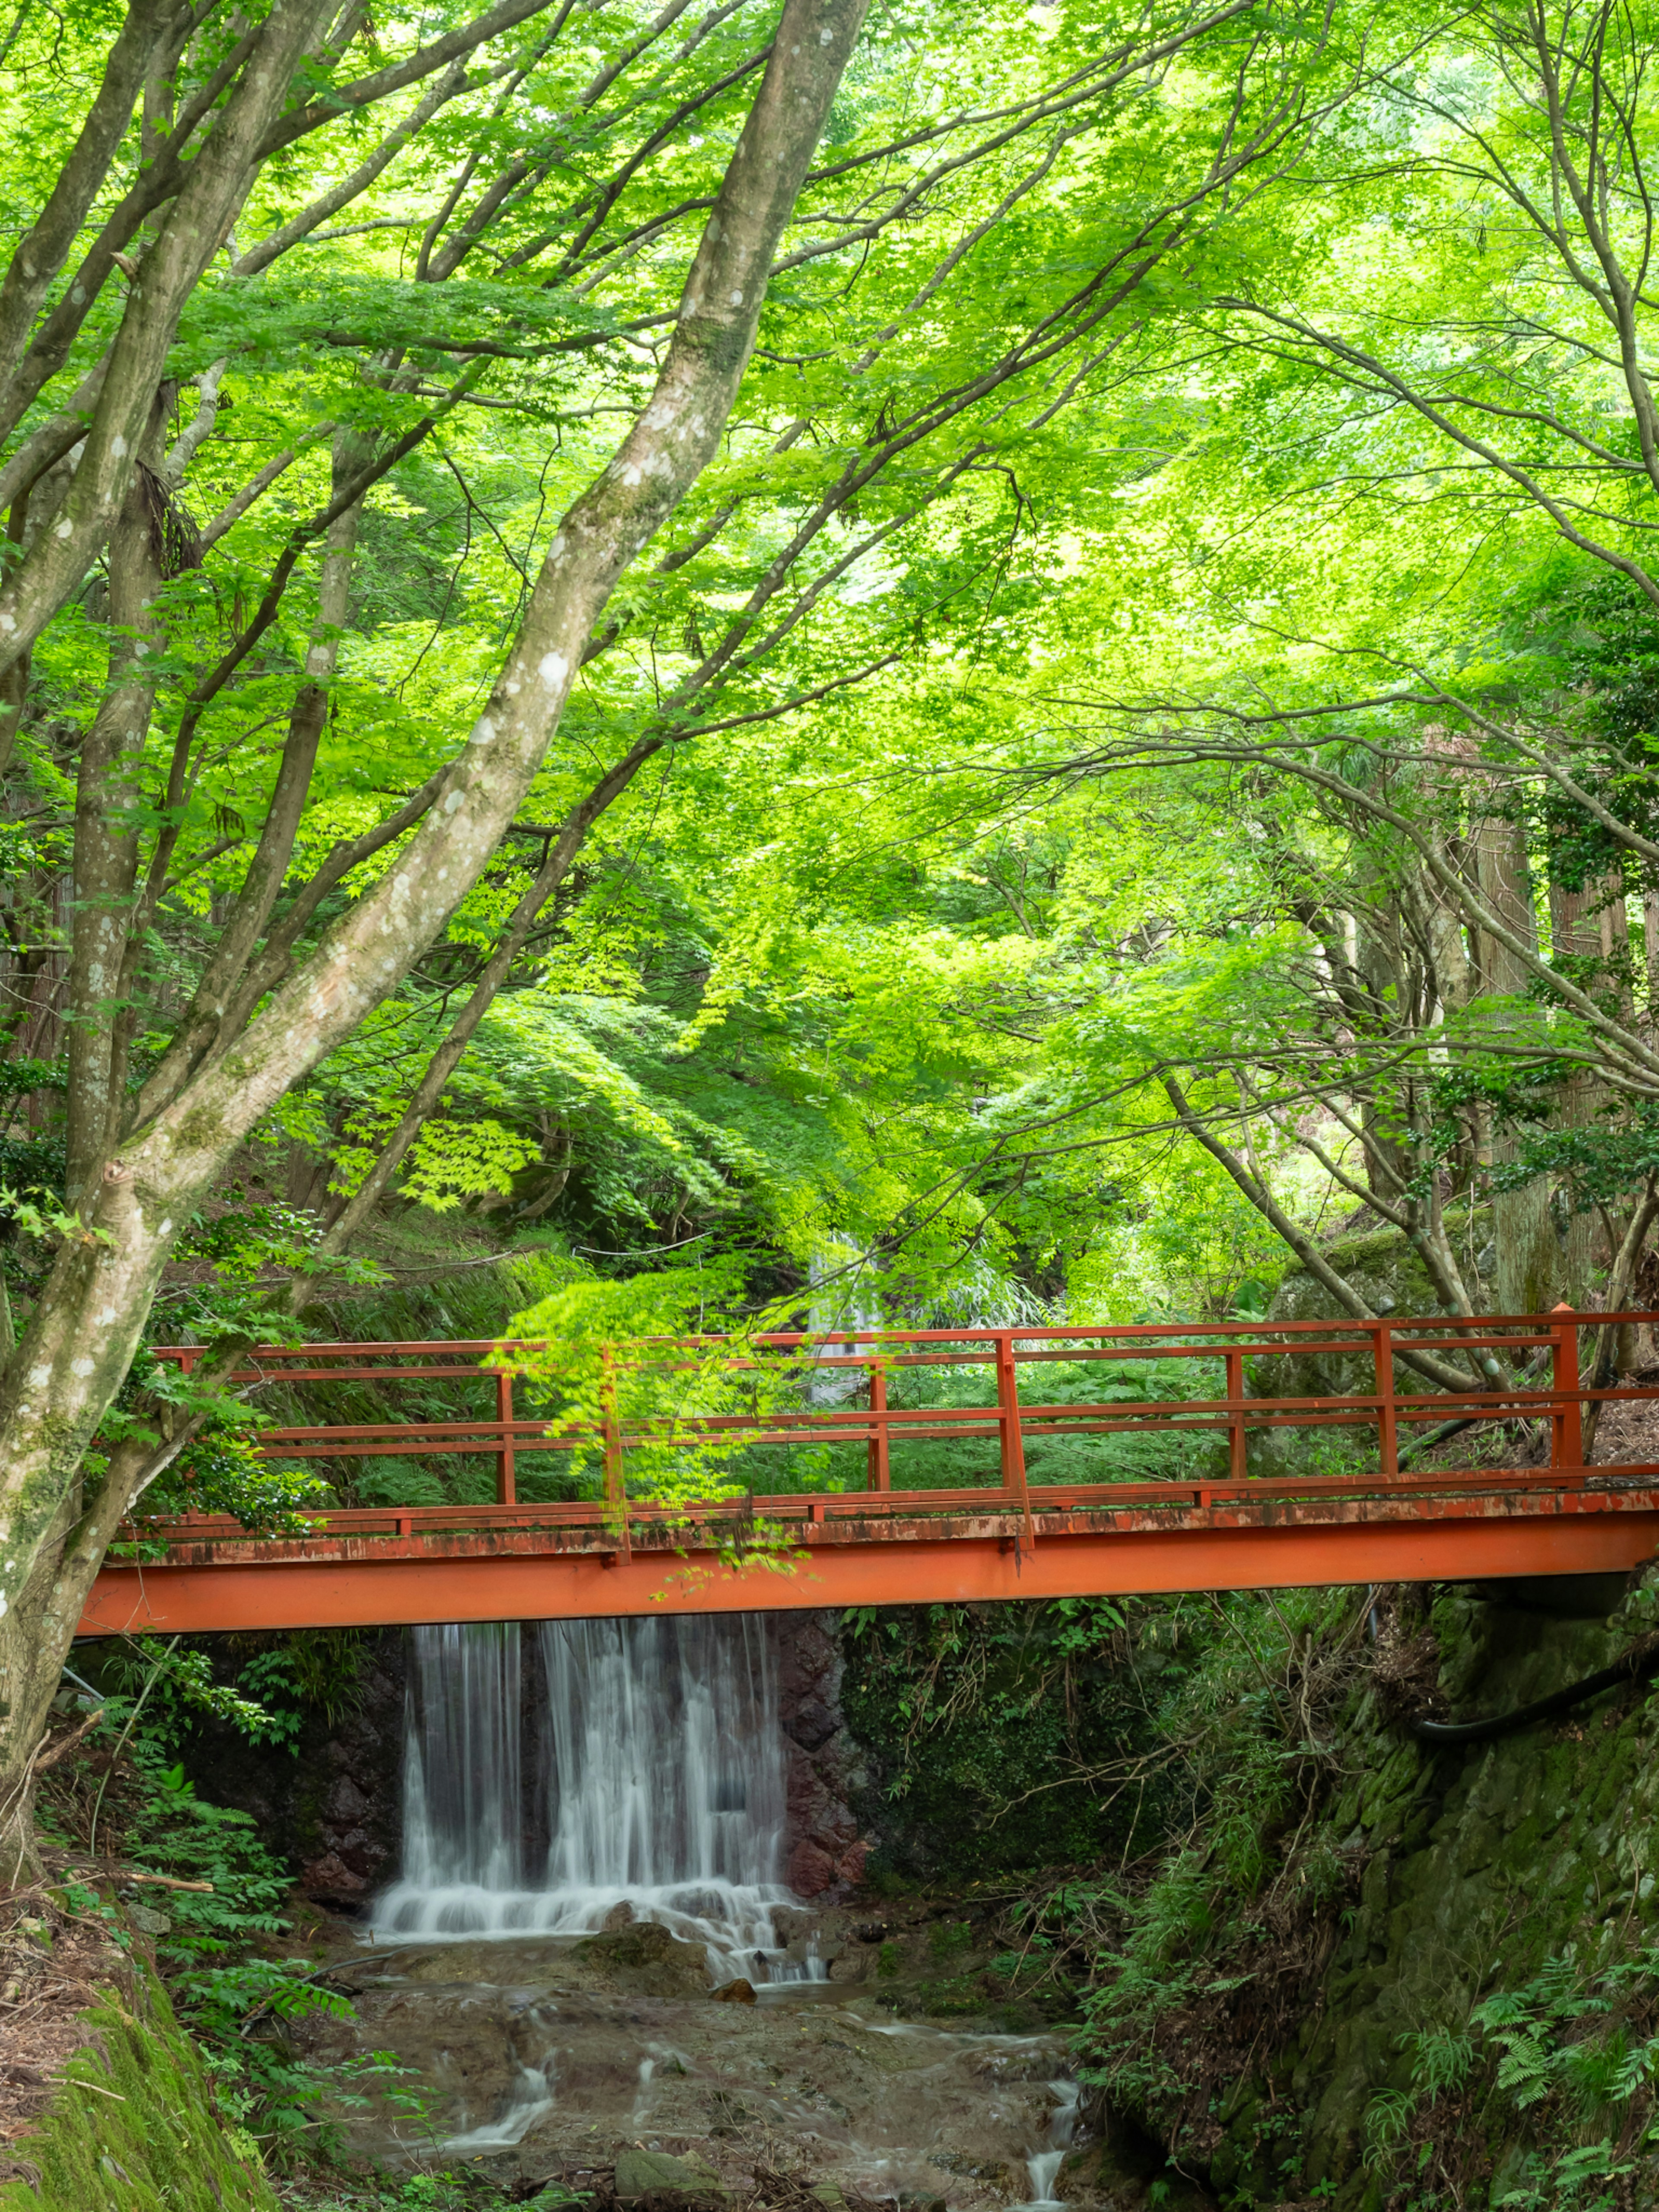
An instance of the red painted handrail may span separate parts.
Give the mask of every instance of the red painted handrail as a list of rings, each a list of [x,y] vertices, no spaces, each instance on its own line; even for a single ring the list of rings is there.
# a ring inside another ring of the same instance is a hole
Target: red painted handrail
[[[855,1407],[791,1405],[760,1412],[641,1420],[612,1411],[599,1423],[561,1422],[515,1413],[514,1365],[502,1356],[546,1347],[492,1340],[373,1341],[258,1347],[234,1376],[246,1384],[473,1381],[491,1391],[492,1408],[479,1416],[270,1427],[258,1436],[265,1456],[292,1461],[488,1454],[495,1461],[496,1507],[346,1509],[325,1516],[330,1528],[456,1525],[496,1520],[514,1504],[520,1455],[600,1447],[607,1510],[623,1526],[655,1510],[625,1495],[626,1455],[643,1445],[861,1443],[866,1449],[866,1488],[855,1510],[872,1510],[871,1492],[924,1510],[958,1498],[999,1504],[1031,1522],[1027,1447],[1072,1437],[1121,1433],[1225,1433],[1227,1474],[1203,1482],[1042,1485],[1043,1507],[1064,1496],[1129,1504],[1135,1494],[1209,1498],[1248,1480],[1251,1495],[1265,1497],[1271,1486],[1246,1475],[1248,1434],[1273,1428],[1361,1427],[1377,1431],[1377,1475],[1358,1479],[1362,1488],[1409,1492],[1447,1479],[1400,1476],[1399,1427],[1455,1419],[1549,1419],[1552,1443],[1548,1469],[1512,1469],[1488,1479],[1521,1486],[1575,1483],[1583,1470],[1582,1410],[1586,1402],[1659,1398],[1659,1389],[1584,1387],[1577,1362],[1580,1329],[1659,1321],[1656,1314],[1577,1314],[1561,1307],[1549,1316],[1037,1328],[781,1333],[744,1340],[703,1337],[643,1340],[605,1353],[636,1370],[683,1370],[733,1345],[726,1371],[754,1370],[766,1353],[799,1354],[801,1375],[840,1372],[868,1401]],[[1022,1399],[1018,1370],[1048,1363],[1121,1363],[1177,1358],[1221,1362],[1221,1395],[1176,1400],[1056,1403]],[[892,1492],[891,1454],[896,1444],[979,1438],[997,1449],[996,1482],[970,1492]],[[1548,1353],[1548,1380],[1460,1390],[1401,1391],[1395,1366],[1415,1352]],[[1246,1395],[1244,1361],[1287,1357],[1360,1358],[1370,1370],[1371,1390],[1315,1396]],[[888,1403],[888,1379],[896,1369],[989,1366],[995,1395],[977,1406],[894,1407]],[[523,1508],[542,1523],[594,1519],[595,1502]],[[155,1355],[191,1370],[205,1355],[202,1346],[162,1346]],[[814,1498],[814,1517],[854,1510],[845,1492]],[[1296,1492],[1352,1486],[1356,1479],[1303,1477]],[[787,1517],[808,1501],[768,1498],[765,1510]],[[205,1528],[195,1515],[167,1526]],[[714,1503],[696,1510],[726,1515],[734,1509]]]

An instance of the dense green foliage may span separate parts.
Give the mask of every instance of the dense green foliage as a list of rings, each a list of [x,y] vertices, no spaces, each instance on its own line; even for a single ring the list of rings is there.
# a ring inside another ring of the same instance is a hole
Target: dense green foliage
[[[1110,1858],[1135,1858],[1162,1830],[1164,1791],[1122,1793],[1111,1778],[1151,1747],[1145,1701],[1122,1667],[1129,1646],[1121,1611],[1108,1601],[1073,1600],[1046,1607],[943,1607],[849,1613],[843,1631],[848,1667],[842,1695],[848,1724],[870,1766],[866,1817],[883,1840],[870,1874],[873,1887],[969,1888]]]
[[[645,1336],[1650,1303],[1659,1290],[1659,453],[1651,358],[1654,21],[1647,7],[938,1],[872,10],[780,247],[719,449],[558,664],[578,677],[536,767],[420,945],[342,978],[327,969],[429,832],[540,586],[563,557],[563,523],[645,407],[714,197],[747,126],[778,10],[346,9],[272,94],[276,119],[146,355],[132,450],[103,434],[146,314],[159,314],[179,161],[199,180],[247,84],[261,9],[159,14],[110,0],[15,10],[2,34],[1,167],[20,246],[0,300],[0,1422],[22,1422],[12,1316],[38,1339],[93,1267],[114,1267],[123,1236],[94,1223],[107,1172],[210,1074],[262,1103],[179,1113],[206,1165],[156,1228],[156,1269],[60,1348],[58,1395],[106,1340],[124,1346],[15,1547],[37,1594],[4,1616],[26,1644],[64,1530],[131,1502],[290,1533],[331,1504],[475,1502],[492,1492],[484,1455],[368,1455],[312,1468],[267,1464],[263,1425],[323,1413],[357,1421],[478,1411],[487,1384],[226,1395],[222,1376],[249,1338],[447,1334],[550,1340],[524,1355],[519,1401],[581,1435],[570,1455],[520,1455],[527,1501],[595,1491],[605,1421],[641,1437],[625,1479],[634,1493],[858,1487],[864,1447],[672,1442],[683,1413],[799,1407],[805,1362],[640,1359]],[[1373,1724],[1359,1611],[1348,1598],[860,1625],[849,1710],[873,1747],[886,1858],[901,1883],[1048,1869],[1037,1935],[1085,1979],[1109,1948],[1087,2032],[1098,2083],[1231,2185],[1275,2186],[1292,2143],[1279,2080],[1231,2091],[1357,1899],[1368,1788],[1338,1755]],[[1510,2202],[1589,2208],[1647,2153],[1651,1954],[1634,1937],[1571,1959],[1535,1929],[1503,1981],[1401,2031],[1367,2126],[1377,2203],[1494,2178],[1442,2162],[1449,2114],[1545,2162],[1495,2170]],[[173,1914],[172,1964],[205,2035],[239,2046],[264,1988],[229,1952],[279,1930],[279,1869],[236,1818],[198,1801],[179,1768],[179,1731],[204,1708],[283,1753],[348,1670],[269,1648],[231,1688],[156,1646],[107,1685],[132,1770],[120,1828],[137,1864],[214,1880]],[[1212,1471],[1217,1433],[1033,1443],[1032,1483]],[[1043,1370],[1050,1402],[1193,1399],[1206,1376],[1190,1364]],[[275,1085],[237,1054],[272,1008],[357,1008]],[[902,1486],[987,1478],[983,1437],[896,1449]],[[891,1402],[986,1408],[983,1368],[893,1372]],[[1588,1346],[1598,1376],[1651,1356],[1634,1329]],[[187,1378],[132,1344],[197,1343],[212,1356]],[[1427,1799],[1397,1772],[1387,1815],[1406,1836]],[[122,39],[154,16],[143,67],[116,82]],[[308,2126],[301,2088],[237,2090]]]
[[[1358,1203],[1419,1242],[1436,1304],[1510,1306],[1639,1287],[1654,1188],[1650,735],[1658,619],[1644,569],[1644,372],[1597,336],[1614,310],[1583,270],[1640,253],[1642,213],[1615,181],[1552,230],[1543,213],[1561,179],[1641,160],[1646,17],[1445,15],[1395,9],[1122,24],[1067,5],[872,19],[821,152],[823,181],[866,179],[866,211],[819,209],[780,271],[723,453],[618,591],[520,821],[416,968],[266,1115],[185,1229],[149,1334],[283,1330],[391,1255],[337,1249],[341,1211],[395,1146],[383,1214],[466,1214],[536,1279],[505,1310],[580,1340],[667,1322],[1114,1318],[1261,1311],[1285,1266]],[[305,656],[325,646],[327,714],[286,873],[293,900],[326,854],[455,755],[564,509],[647,388],[648,345],[742,111],[755,29],[740,9],[669,55],[622,9],[597,47],[526,29],[402,121],[361,177],[325,131],[258,174],[233,240],[185,306],[168,364],[166,461],[214,543],[158,586],[144,740],[126,817],[141,881],[122,991],[98,1008],[52,1001],[76,766],[115,668],[105,576],[91,568],[39,638],[12,764],[9,1281],[25,1307],[41,1285],[73,1139],[75,1037],[113,1019],[133,1092],[234,929]],[[419,1085],[554,833],[604,767],[652,732],[663,746],[594,822],[435,1095]],[[235,1425],[171,1462],[152,1503],[222,1503],[264,1527],[305,1510],[302,1488],[254,1494]],[[64,33],[19,32],[14,95],[68,124],[98,62],[103,16],[71,10]],[[318,526],[349,454],[392,457],[358,503],[345,599],[324,618]],[[350,1498],[470,1495],[478,1468],[385,1462],[341,1474]],[[122,310],[106,288],[19,438],[99,355]],[[395,841],[321,896],[313,934],[397,867]],[[993,85],[1009,131],[950,105],[960,81]],[[1114,40],[1162,36],[1179,51],[1126,76]],[[948,1480],[962,1455],[923,1447],[908,1480]],[[284,589],[266,629],[242,627],[278,568]],[[830,1463],[785,1468],[781,1486],[844,1479]],[[1088,1471],[1140,1471],[1120,1439]],[[1572,305],[1539,324],[1554,269]],[[33,544],[46,477],[14,533]]]

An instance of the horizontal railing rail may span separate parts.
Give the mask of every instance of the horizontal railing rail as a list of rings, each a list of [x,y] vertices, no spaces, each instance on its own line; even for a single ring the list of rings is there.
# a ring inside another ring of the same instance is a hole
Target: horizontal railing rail
[[[318,1521],[341,1536],[611,1523],[626,1546],[629,1530],[684,1521],[738,1527],[758,1516],[781,1523],[965,1511],[1015,1515],[1032,1535],[1035,1514],[1312,1495],[1429,1497],[1448,1489],[1581,1488],[1611,1474],[1583,1467],[1583,1409],[1592,1404],[1659,1398],[1659,1388],[1585,1383],[1579,1367],[1581,1332],[1656,1322],[1655,1314],[1581,1314],[1562,1308],[1549,1315],[1265,1322],[776,1333],[751,1338],[680,1337],[604,1347],[605,1411],[598,1420],[520,1409],[524,1362],[548,1355],[545,1345],[495,1340],[364,1341],[259,1347],[246,1354],[234,1379],[258,1387],[440,1383],[488,1389],[489,1409],[270,1426],[258,1438],[267,1459],[313,1462],[486,1455],[494,1461],[494,1504],[330,1506]],[[775,1492],[745,1479],[740,1492],[670,1507],[629,1492],[629,1455],[643,1450],[764,1451],[804,1445],[862,1448],[864,1488]],[[1086,1437],[1225,1437],[1225,1466],[1165,1480],[1029,1478],[1028,1451]],[[1495,1420],[1549,1423],[1547,1464],[1421,1474],[1401,1472],[1401,1431]],[[1056,1398],[1039,1392],[1042,1370],[1055,1364],[1138,1371],[1147,1361],[1220,1363],[1219,1386],[1190,1396]],[[1252,1435],[1320,1429],[1376,1431],[1376,1465],[1361,1474],[1252,1475],[1247,1464]],[[647,1379],[769,1375],[779,1399],[746,1411],[630,1407],[617,1386]],[[903,1490],[893,1485],[894,1455],[921,1443],[984,1443],[987,1482]],[[603,1473],[594,1498],[532,1504],[518,1498],[519,1463],[528,1455],[592,1453]],[[890,1404],[890,1384],[912,1369],[988,1372],[982,1401]],[[1286,1360],[1354,1363],[1369,1388],[1310,1395],[1273,1389]],[[143,1531],[170,1543],[234,1536],[240,1525],[216,1515],[150,1516]],[[1469,1361],[1469,1386],[1428,1388],[1413,1360]],[[207,1349],[177,1345],[155,1354],[190,1372]],[[1503,1357],[1515,1380],[1479,1372],[1480,1355]]]

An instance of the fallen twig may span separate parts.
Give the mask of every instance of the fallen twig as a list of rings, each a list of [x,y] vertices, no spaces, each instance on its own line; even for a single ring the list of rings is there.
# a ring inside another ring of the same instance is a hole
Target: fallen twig
[[[82,1721],[36,1761],[34,1770],[36,1777],[49,1771],[62,1760],[100,1721],[103,1714],[100,1708],[84,1717]]]
[[[71,2086],[88,2089],[118,2101],[128,2101],[123,2094],[105,2088],[82,2077],[63,2076],[59,2077],[47,2077],[54,2086]]]
[[[53,1861],[62,1866],[62,1873],[57,1880],[90,1876],[99,1880],[153,1885],[181,1891],[210,1893],[215,1890],[213,1882],[185,1879],[107,1862],[95,1862],[91,1865],[75,1864],[72,1854]]]

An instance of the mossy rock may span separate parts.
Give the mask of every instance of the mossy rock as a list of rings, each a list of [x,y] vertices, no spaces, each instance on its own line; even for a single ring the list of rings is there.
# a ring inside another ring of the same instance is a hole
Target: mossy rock
[[[1398,1315],[1401,1319],[1434,1316],[1440,1310],[1440,1298],[1419,1256],[1402,1234],[1392,1229],[1334,1241],[1324,1250],[1330,1267],[1351,1282],[1372,1310]],[[1370,1392],[1375,1386],[1371,1353],[1362,1346],[1348,1355],[1341,1352],[1254,1358],[1246,1364],[1246,1391],[1255,1396],[1313,1398]],[[1249,1439],[1249,1465],[1254,1474],[1305,1471],[1309,1456],[1338,1439],[1370,1440],[1366,1431],[1280,1429],[1255,1431]],[[1273,1322],[1346,1321],[1353,1318],[1329,1289],[1313,1274],[1298,1267],[1285,1274],[1275,1295],[1267,1317]],[[1428,1386],[1396,1361],[1395,1388],[1407,1392],[1419,1391]]]
[[[587,1937],[574,1947],[574,1956],[585,1964],[599,1969],[617,1988],[638,1994],[665,1996],[708,1994],[707,1957],[702,1947],[681,1940],[659,1923],[639,1921]]]
[[[226,2127],[217,2112],[212,2083],[195,2045],[179,2027],[159,1984],[141,1978],[130,2014],[114,1996],[106,1996],[84,2014],[88,2041],[61,2069],[65,2085],[38,2131],[16,2140],[9,2148],[12,2171],[27,2166],[39,2176],[37,2184],[20,2179],[0,2184],[0,2212],[280,2212],[251,2137]]]
[[[1402,1319],[1437,1316],[1442,1303],[1423,1261],[1403,1234],[1392,1229],[1331,1243],[1324,1255],[1332,1269],[1352,1283],[1372,1310],[1394,1313]],[[1286,1322],[1352,1319],[1352,1316],[1321,1279],[1299,1267],[1283,1277],[1269,1310],[1270,1320]],[[1329,1355],[1288,1362],[1289,1370],[1307,1379],[1308,1387],[1295,1395],[1326,1395],[1369,1388],[1370,1361],[1363,1352],[1353,1356]]]

